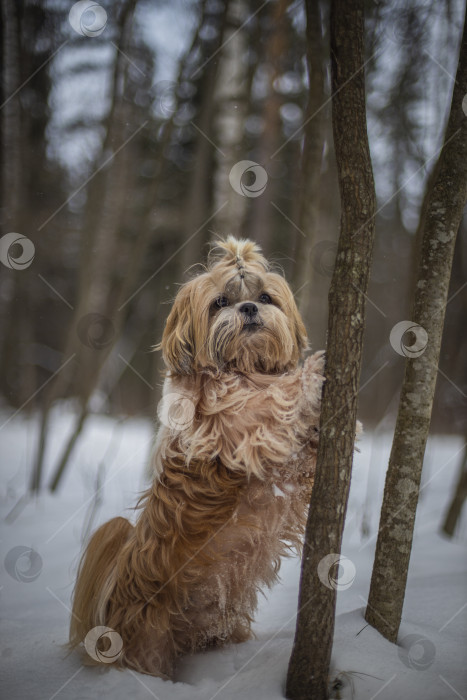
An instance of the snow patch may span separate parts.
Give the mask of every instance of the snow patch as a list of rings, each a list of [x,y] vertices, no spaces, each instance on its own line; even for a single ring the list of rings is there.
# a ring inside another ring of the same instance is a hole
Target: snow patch
[[[59,493],[21,502],[14,522],[3,523],[2,560],[16,546],[30,547],[41,557],[40,573],[27,583],[3,567],[2,574],[3,632],[0,658],[4,695],[11,700],[50,698],[73,700],[102,697],[171,700],[203,700],[244,698],[248,700],[281,700],[295,631],[300,564],[296,557],[283,561],[280,582],[261,599],[254,626],[256,640],[183,658],[178,665],[175,683],[113,668],[98,669],[82,666],[78,653],[68,654],[64,646],[67,639],[70,600],[86,522],[94,510],[91,529],[114,515],[134,516],[132,509],[148,480],[147,462],[153,435],[151,422],[140,420],[119,421],[103,416],[93,417],[78,447]],[[446,700],[464,695],[467,684],[465,653],[467,638],[467,609],[465,602],[467,522],[465,512],[455,540],[447,540],[438,531],[448,505],[464,449],[461,438],[435,437],[428,441],[399,645],[391,644],[365,622],[363,614],[367,598],[391,436],[365,434],[360,442],[361,453],[355,455],[342,552],[355,566],[356,578],[348,589],[338,591],[337,612],[331,671],[335,698],[362,700],[393,700]],[[38,420],[17,417],[3,430],[3,467],[0,482],[0,516],[4,519],[25,492],[37,438]],[[63,407],[53,415],[54,429],[46,457],[46,481],[74,421],[73,411]],[[104,480],[96,502],[95,486],[99,469]]]

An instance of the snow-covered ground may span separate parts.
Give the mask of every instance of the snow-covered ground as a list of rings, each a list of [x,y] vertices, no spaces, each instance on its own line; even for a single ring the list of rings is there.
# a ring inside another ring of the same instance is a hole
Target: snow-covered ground
[[[143,420],[120,421],[98,416],[92,418],[57,495],[44,494],[34,501],[20,500],[26,489],[38,431],[38,420],[16,417],[0,430],[2,465],[0,483],[0,501],[2,525],[2,608],[1,665],[3,696],[9,700],[123,698],[169,700],[206,700],[240,698],[247,700],[274,700],[282,698],[287,666],[293,641],[298,590],[299,560],[284,560],[280,583],[261,600],[254,627],[257,639],[247,643],[186,658],[179,663],[176,684],[129,671],[83,667],[78,654],[68,654],[63,646],[67,638],[69,603],[84,531],[93,512],[92,528],[116,514],[132,516],[131,508],[146,483],[145,469],[153,433],[151,423]],[[460,438],[436,437],[428,443],[400,640],[402,647],[390,644],[364,622],[363,614],[368,592],[385,472],[391,440],[390,434],[367,434],[360,443],[361,453],[356,455],[343,549],[343,554],[353,562],[356,574],[352,585],[339,592],[331,677],[342,685],[333,697],[378,700],[453,700],[467,697],[467,613],[466,558],[467,528],[466,512],[454,541],[439,535],[439,526],[448,503],[462,455],[463,442]],[[65,405],[56,410],[46,462],[50,469],[73,421],[72,410]],[[23,553],[31,549],[38,553],[30,558]],[[96,503],[96,483],[102,484]],[[0,426],[9,418],[3,415]]]

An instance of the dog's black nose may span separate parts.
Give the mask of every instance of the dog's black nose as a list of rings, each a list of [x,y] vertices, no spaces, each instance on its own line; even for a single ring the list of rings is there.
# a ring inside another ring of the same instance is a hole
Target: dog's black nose
[[[258,308],[257,307],[254,303],[250,302],[246,302],[240,306],[239,311],[250,317],[252,317],[258,312]]]

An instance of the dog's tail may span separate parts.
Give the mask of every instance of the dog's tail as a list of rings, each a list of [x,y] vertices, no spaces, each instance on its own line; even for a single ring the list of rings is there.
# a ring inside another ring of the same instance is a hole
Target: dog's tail
[[[99,625],[106,625],[106,613],[107,605],[115,585],[115,574],[118,555],[133,530],[133,526],[125,518],[117,517],[102,525],[93,535],[83,555],[79,565],[77,581],[74,589],[72,615],[70,624],[69,643],[70,647],[74,647],[84,640],[89,631]]]

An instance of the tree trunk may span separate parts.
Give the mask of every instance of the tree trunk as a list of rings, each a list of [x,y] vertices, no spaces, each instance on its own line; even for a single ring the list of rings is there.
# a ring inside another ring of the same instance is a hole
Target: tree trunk
[[[334,628],[337,582],[333,580],[339,559],[352,467],[365,312],[365,295],[368,284],[374,233],[375,191],[366,129],[364,65],[364,0],[332,0],[331,5],[331,24],[332,116],[341,200],[341,228],[335,267],[329,294],[328,344],[315,484],[312,494],[305,538],[296,632],[288,673],[286,695],[293,700],[320,700],[328,697],[328,677]]]
[[[3,64],[2,77],[2,90],[1,127],[3,159],[1,169],[3,224],[5,233],[9,231],[20,231],[18,217],[24,204],[23,191],[21,133],[21,106],[19,95],[15,93],[21,85],[20,58],[20,25],[16,3],[11,0],[5,0],[2,4],[2,37],[3,41],[2,60]]]
[[[3,0],[1,11],[1,23],[2,47],[0,53],[2,60],[2,84],[0,104],[2,162],[1,167],[1,203],[0,207],[2,235],[11,232],[29,235],[24,204],[27,198],[24,173],[28,171],[24,160],[28,154],[22,143],[22,130],[29,119],[29,114],[23,112],[20,97],[20,87],[23,81],[24,67],[34,60],[33,50],[22,53],[21,38],[21,24],[24,10],[11,0]],[[1,320],[4,324],[0,347],[0,364],[4,369],[12,367],[15,363],[14,358],[23,353],[21,349],[26,347],[29,340],[29,326],[23,321],[30,303],[28,295],[28,286],[31,282],[25,276],[25,271],[10,270],[7,272],[2,265],[2,285],[0,291],[0,296],[8,302],[4,304]],[[11,397],[16,394],[15,399],[20,406],[34,393],[34,368],[22,359],[24,364],[21,373],[21,378],[16,386],[9,384],[9,371],[2,371],[0,383],[5,395]]]
[[[453,537],[462,509],[463,505],[467,497],[467,446],[464,450],[463,460],[460,468],[458,480],[453,496],[442,527],[442,531],[447,535]]]
[[[317,238],[323,201],[320,186],[322,179],[322,168],[324,149],[328,126],[328,113],[329,105],[325,108],[326,96],[325,88],[326,82],[325,63],[327,56],[327,49],[323,34],[320,3],[316,0],[306,0],[307,40],[307,65],[309,85],[309,92],[305,123],[305,133],[299,173],[298,194],[298,230],[295,237],[295,260],[294,285],[299,291],[297,295],[300,312],[306,322],[311,298],[312,271],[311,262],[311,250]]]
[[[218,212],[214,220],[215,229],[223,235],[230,234],[238,236],[242,235],[242,229],[247,207],[247,200],[232,189],[229,177],[230,171],[235,164],[242,159],[242,147],[244,136],[244,123],[248,107],[248,64],[244,59],[248,49],[247,30],[243,25],[250,11],[245,0],[230,0],[226,17],[222,51],[219,61],[214,97],[216,107],[214,140],[217,148],[213,156],[215,164],[215,175],[213,183],[213,209]]]
[[[191,76],[196,76],[199,83],[200,106],[193,123],[196,133],[195,147],[193,159],[194,163],[184,209],[185,213],[183,237],[184,243],[179,260],[178,270],[174,276],[181,277],[190,266],[197,262],[208,237],[209,216],[212,208],[213,173],[215,166],[214,148],[219,143],[215,128],[215,121],[217,105],[215,96],[219,79],[220,66],[225,62],[222,57],[218,60],[210,60],[201,53],[200,64],[206,64],[200,77],[196,70]],[[216,41],[210,49],[213,55],[220,52],[225,41],[227,18],[230,2],[226,1],[218,20]],[[199,22],[193,45],[199,44],[199,34],[206,25],[206,2],[204,2],[200,14]],[[184,79],[181,72],[180,80]],[[218,208],[214,204],[214,211]]]
[[[52,492],[56,490],[64,472],[74,447],[83,429],[86,420],[89,414],[88,399],[82,404],[81,409],[72,432],[66,443],[56,467],[52,478],[49,487]]]
[[[367,621],[379,630],[389,641],[396,642],[402,613],[423,460],[430,423],[440,352],[442,333],[455,241],[467,195],[467,118],[462,109],[462,102],[467,92],[467,36],[465,23],[458,68],[444,144],[435,171],[437,176],[429,181],[430,190],[426,202],[425,222],[421,246],[421,256],[415,289],[412,316],[414,327],[415,344],[409,340],[405,347],[407,357],[395,431],[387,474],[368,604],[365,616]]]
[[[277,174],[283,166],[280,157],[276,159],[272,158],[282,139],[282,122],[280,114],[280,109],[285,99],[275,88],[274,83],[285,71],[285,58],[287,54],[290,37],[290,21],[287,11],[290,5],[290,0],[278,0],[267,8],[270,20],[265,42],[264,62],[267,72],[267,93],[263,102],[262,109],[263,129],[256,150],[258,164],[267,171],[268,177],[267,194],[256,197],[251,201],[251,212],[246,223],[248,227],[248,235],[259,243],[266,256],[272,252],[271,248],[274,244],[270,233],[274,230],[272,214],[276,213],[271,203],[277,193]]]

